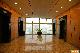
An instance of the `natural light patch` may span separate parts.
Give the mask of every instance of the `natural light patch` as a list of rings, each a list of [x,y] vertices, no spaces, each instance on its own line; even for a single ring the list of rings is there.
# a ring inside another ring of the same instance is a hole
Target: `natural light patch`
[[[54,35],[42,35],[42,41],[39,41],[38,37],[36,36],[38,35],[26,35],[25,38],[25,51],[38,50],[52,50],[52,36]]]
[[[32,23],[33,20],[33,23],[39,23],[39,18],[26,18],[26,23]]]
[[[32,24],[26,24],[26,30],[25,34],[32,34]]]
[[[52,39],[52,35],[53,37],[52,32],[52,19],[40,18],[26,18],[26,31],[25,35],[26,33],[25,38],[25,51],[38,50],[52,50],[52,44],[51,46]],[[40,29],[39,28],[43,30],[41,30],[42,34],[41,36],[38,36],[37,33],[38,30],[36,29]],[[26,45],[27,45],[27,46],[26,47]]]
[[[45,34],[52,34],[52,24],[41,24],[40,27],[42,29],[42,33]]]
[[[37,29],[39,29],[39,26],[41,30],[42,28],[42,34],[52,34],[52,19],[40,18],[26,18],[26,30],[25,34],[37,34]]]
[[[34,24],[35,23],[39,23],[39,18],[32,18]]]
[[[40,18],[40,23],[46,23],[48,21],[44,18]]]
[[[47,23],[52,23],[52,19],[47,19]]]
[[[26,23],[32,23],[33,19],[31,18],[26,18]]]

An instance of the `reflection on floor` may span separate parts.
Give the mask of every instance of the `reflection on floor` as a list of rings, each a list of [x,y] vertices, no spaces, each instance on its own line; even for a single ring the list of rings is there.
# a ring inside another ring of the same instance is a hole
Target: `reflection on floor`
[[[79,49],[75,47],[57,38],[52,36],[53,35],[42,35],[42,37],[39,37],[36,35],[31,36],[33,35],[25,35],[25,37],[20,37],[14,40],[10,43],[2,44],[0,44],[0,53],[71,53],[71,49],[72,50],[76,49],[74,50]]]
[[[32,35],[28,35],[30,36],[26,36],[25,39],[25,43],[26,47],[25,45],[25,51],[38,50],[52,50],[52,44],[51,46],[52,40],[52,35],[42,35],[42,37],[39,36],[39,39],[37,35],[33,35],[33,38]],[[27,42],[27,40],[28,40],[28,41]]]

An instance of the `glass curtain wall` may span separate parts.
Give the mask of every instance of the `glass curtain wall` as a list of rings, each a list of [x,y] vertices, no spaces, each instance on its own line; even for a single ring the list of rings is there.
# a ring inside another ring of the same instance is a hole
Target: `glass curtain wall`
[[[25,34],[30,34],[28,35],[32,34],[30,35],[34,34],[33,35],[37,34],[37,29],[39,29],[39,26],[40,26],[40,29],[42,29],[42,34],[46,34],[50,35],[48,34],[52,35],[52,19],[40,18],[26,18],[26,30]],[[39,24],[40,24],[40,25],[39,25]]]

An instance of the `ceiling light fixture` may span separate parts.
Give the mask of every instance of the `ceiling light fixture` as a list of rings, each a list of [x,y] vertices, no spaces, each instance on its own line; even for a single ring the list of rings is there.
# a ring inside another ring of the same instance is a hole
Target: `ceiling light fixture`
[[[60,11],[55,11],[58,12]]]
[[[13,4],[17,5],[19,3],[16,2]]]
[[[21,11],[21,8],[20,9]]]
[[[61,8],[63,8],[62,6]]]
[[[68,0],[70,1],[72,0]]]
[[[27,16],[29,14],[24,14]]]

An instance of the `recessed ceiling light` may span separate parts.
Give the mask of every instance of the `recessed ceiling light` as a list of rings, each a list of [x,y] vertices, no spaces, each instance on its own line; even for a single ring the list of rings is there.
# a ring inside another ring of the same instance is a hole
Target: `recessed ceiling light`
[[[29,14],[24,14],[27,16]]]
[[[19,3],[15,2],[14,5],[15,3],[15,5]]]
[[[62,6],[61,8],[63,8]]]
[[[58,12],[60,11],[55,11]]]
[[[20,9],[21,11],[21,8]]]
[[[68,0],[70,1],[72,0]]]

